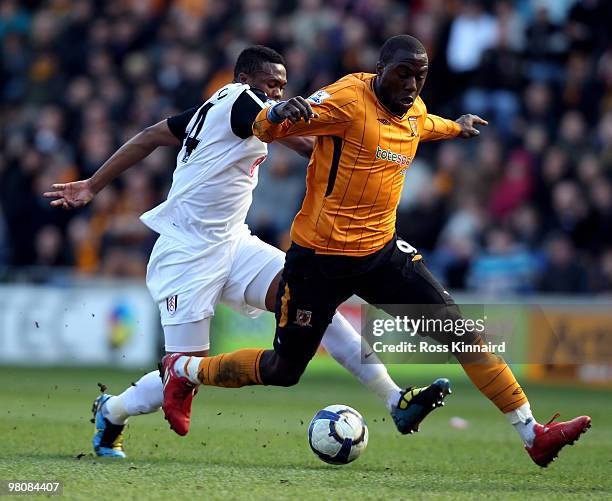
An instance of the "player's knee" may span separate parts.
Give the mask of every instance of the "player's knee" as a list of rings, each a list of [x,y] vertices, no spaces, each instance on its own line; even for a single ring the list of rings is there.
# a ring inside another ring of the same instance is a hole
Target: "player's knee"
[[[455,321],[462,319],[462,315],[460,311],[458,306],[455,304],[446,304],[443,308],[445,318]]]
[[[293,386],[298,383],[306,368],[306,364],[298,363],[281,357],[273,351],[263,353],[265,357],[260,365],[260,371],[262,380],[266,385],[270,385],[288,387]]]
[[[474,322],[468,323],[463,316],[458,306],[453,303],[445,303],[447,304],[428,305],[424,316],[426,320],[424,326],[431,325],[433,328],[424,328],[420,335],[433,339],[439,343],[448,346],[450,349],[457,342],[464,344],[474,344],[480,342],[480,338],[475,330]],[[453,327],[449,331],[449,326]]]
[[[278,386],[289,387],[293,386],[297,384],[301,378],[302,372],[298,372],[294,371],[294,372],[285,373],[278,376]]]
[[[281,365],[277,365],[275,370],[269,375],[271,381],[266,384],[272,384],[276,386],[290,387],[296,385],[299,381],[305,369],[298,366],[292,366],[290,367],[283,364]]]

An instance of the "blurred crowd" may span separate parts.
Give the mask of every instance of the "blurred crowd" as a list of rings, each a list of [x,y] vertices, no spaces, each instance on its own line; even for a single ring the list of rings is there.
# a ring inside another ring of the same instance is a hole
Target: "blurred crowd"
[[[397,233],[422,251],[432,269],[449,287],[493,294],[544,292],[571,293],[612,293],[612,47],[608,33],[612,20],[612,3],[602,0],[518,0],[514,1],[422,0],[106,0],[0,0],[0,276],[4,279],[52,280],[56,270],[72,269],[77,276],[143,277],[148,255],[156,236],[139,222],[139,215],[164,199],[172,178],[176,149],[160,149],[100,193],[86,209],[69,212],[53,209],[41,195],[53,183],[89,177],[120,145],[144,127],[202,102],[216,89],[231,80],[234,60],[243,47],[254,43],[272,46],[286,57],[288,68],[287,96],[307,95],[349,72],[374,71],[380,45],[389,36],[405,32],[417,36],[428,49],[431,69],[422,95],[432,113],[453,118],[468,112],[486,117],[490,123],[478,140],[423,143],[409,172],[398,216]],[[288,229],[304,192],[305,163],[289,151],[275,146],[262,170],[248,222],[256,235],[282,248],[288,245]]]

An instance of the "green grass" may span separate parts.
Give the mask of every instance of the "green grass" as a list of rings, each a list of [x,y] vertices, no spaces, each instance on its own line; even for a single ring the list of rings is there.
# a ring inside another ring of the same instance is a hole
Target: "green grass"
[[[497,410],[464,381],[458,381],[445,407],[431,414],[419,434],[400,437],[377,398],[349,378],[312,370],[296,388],[203,389],[196,398],[192,428],[187,437],[179,437],[169,430],[160,413],[133,418],[126,434],[127,460],[106,460],[93,457],[90,445],[92,430],[89,410],[98,380],[108,384],[110,393],[116,393],[140,375],[99,369],[78,370],[60,369],[37,370],[0,368],[0,438],[0,479],[63,480],[65,497],[71,499],[231,499],[468,499],[497,497],[503,499],[612,497],[612,432],[609,428],[612,392],[601,390],[526,387],[536,414],[543,421],[559,409],[567,419],[586,412],[593,417],[594,426],[575,446],[563,451],[558,461],[545,470],[535,466],[523,450],[517,435]],[[364,414],[370,427],[370,444],[362,457],[348,466],[336,467],[321,463],[307,447],[306,427],[315,410],[333,403],[347,403]],[[469,428],[461,432],[448,425],[452,415],[469,420]],[[428,381],[413,375],[418,384]]]

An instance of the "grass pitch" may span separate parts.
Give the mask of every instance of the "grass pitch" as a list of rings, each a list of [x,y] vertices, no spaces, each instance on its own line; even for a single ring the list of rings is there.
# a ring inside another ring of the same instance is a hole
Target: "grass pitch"
[[[611,391],[599,390],[525,387],[537,416],[542,422],[559,409],[564,419],[587,413],[593,417],[593,428],[546,470],[534,465],[523,450],[517,435],[496,409],[464,380],[454,380],[454,391],[443,408],[433,412],[417,435],[399,436],[379,400],[347,376],[309,372],[295,388],[245,388],[238,390],[206,388],[197,395],[191,431],[185,438],[172,433],[160,413],[132,418],[126,434],[127,460],[112,460],[93,457],[91,445],[90,403],[97,394],[96,381],[107,383],[110,393],[116,394],[141,374],[103,370],[0,368],[0,438],[0,480],[63,480],[66,499],[330,499],[471,499],[495,496],[502,499],[612,498],[612,468]],[[333,403],[345,403],[361,411],[370,427],[370,442],[363,456],[348,466],[333,466],[322,463],[311,452],[307,444],[306,426],[316,410]],[[468,429],[458,430],[448,424],[453,415],[468,420]],[[426,384],[430,379],[414,374],[413,383]],[[440,366],[440,376],[448,372]]]

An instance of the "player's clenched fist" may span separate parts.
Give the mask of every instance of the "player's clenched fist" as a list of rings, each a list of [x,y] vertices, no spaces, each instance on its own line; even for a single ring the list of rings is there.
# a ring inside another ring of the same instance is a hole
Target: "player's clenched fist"
[[[286,101],[282,101],[271,107],[268,113],[268,119],[274,123],[280,123],[287,119],[294,123],[296,123],[303,119],[305,122],[309,122],[309,119],[318,117],[318,113],[314,113],[309,103],[302,96],[297,96]]]
[[[481,133],[479,130],[475,128],[475,125],[488,125],[487,121],[476,115],[466,114],[458,118],[455,122],[461,126],[461,131],[458,137],[465,138],[469,138],[477,136]]]
[[[82,207],[89,203],[95,196],[95,192],[91,189],[89,180],[76,181],[76,182],[53,184],[51,188],[57,191],[44,192],[43,196],[47,198],[55,198],[50,203],[51,206],[58,207],[69,210],[69,209]]]

